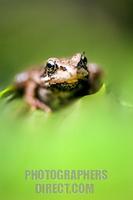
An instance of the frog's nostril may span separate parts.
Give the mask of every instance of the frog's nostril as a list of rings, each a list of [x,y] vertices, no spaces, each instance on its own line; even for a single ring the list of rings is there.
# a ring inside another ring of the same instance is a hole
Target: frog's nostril
[[[67,70],[66,67],[62,66],[60,66],[60,68],[62,71],[66,71]]]

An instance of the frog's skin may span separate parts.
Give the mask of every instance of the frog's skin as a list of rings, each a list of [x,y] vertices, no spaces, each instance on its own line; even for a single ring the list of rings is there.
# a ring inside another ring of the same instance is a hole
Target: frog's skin
[[[53,110],[58,108],[58,107],[67,103],[72,99],[89,94],[96,93],[94,92],[98,91],[102,84],[101,78],[102,76],[102,71],[97,64],[87,64],[87,59],[84,54],[77,53],[70,58],[49,58],[46,63],[41,66],[26,71],[19,74],[15,77],[14,86],[17,91],[21,90],[27,103],[33,108],[38,108],[47,112],[51,112]]]

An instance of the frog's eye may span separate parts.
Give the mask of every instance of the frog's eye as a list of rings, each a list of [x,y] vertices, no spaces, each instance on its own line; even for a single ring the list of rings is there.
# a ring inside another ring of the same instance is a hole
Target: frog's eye
[[[53,74],[57,69],[57,65],[55,61],[49,60],[46,65],[46,67],[48,74],[49,75]]]
[[[87,58],[83,55],[81,58],[82,61],[86,66],[87,62]]]
[[[86,67],[87,63],[87,59],[85,55],[83,54],[85,54],[84,51],[82,55],[81,53],[81,57],[79,62],[78,65],[79,68],[83,67],[83,68],[87,69],[87,65]]]
[[[81,55],[81,60],[86,66],[87,62],[87,59],[85,55],[85,53],[84,51]]]

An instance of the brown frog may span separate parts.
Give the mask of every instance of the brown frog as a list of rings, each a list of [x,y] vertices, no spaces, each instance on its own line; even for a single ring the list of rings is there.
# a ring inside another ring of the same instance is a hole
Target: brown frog
[[[69,102],[76,97],[80,97],[85,95],[94,93],[99,90],[102,85],[102,71],[97,64],[87,64],[87,59],[84,53],[78,53],[69,58],[49,58],[46,63],[39,67],[32,69],[26,71],[19,74],[15,77],[14,85],[16,91],[22,91],[26,102],[33,108],[37,108],[45,111],[50,112],[65,104]]]

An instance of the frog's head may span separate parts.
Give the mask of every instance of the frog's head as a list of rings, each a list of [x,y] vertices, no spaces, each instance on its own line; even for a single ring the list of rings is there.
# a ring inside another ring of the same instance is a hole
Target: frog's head
[[[68,59],[64,58],[60,59],[56,58],[49,58],[44,66],[44,69],[42,74],[41,75],[41,82],[43,86],[48,86],[58,84],[74,84],[78,82],[80,80],[84,80],[89,74],[87,67],[87,59],[84,54],[85,53],[80,54],[80,53],[75,54],[75,55]]]

